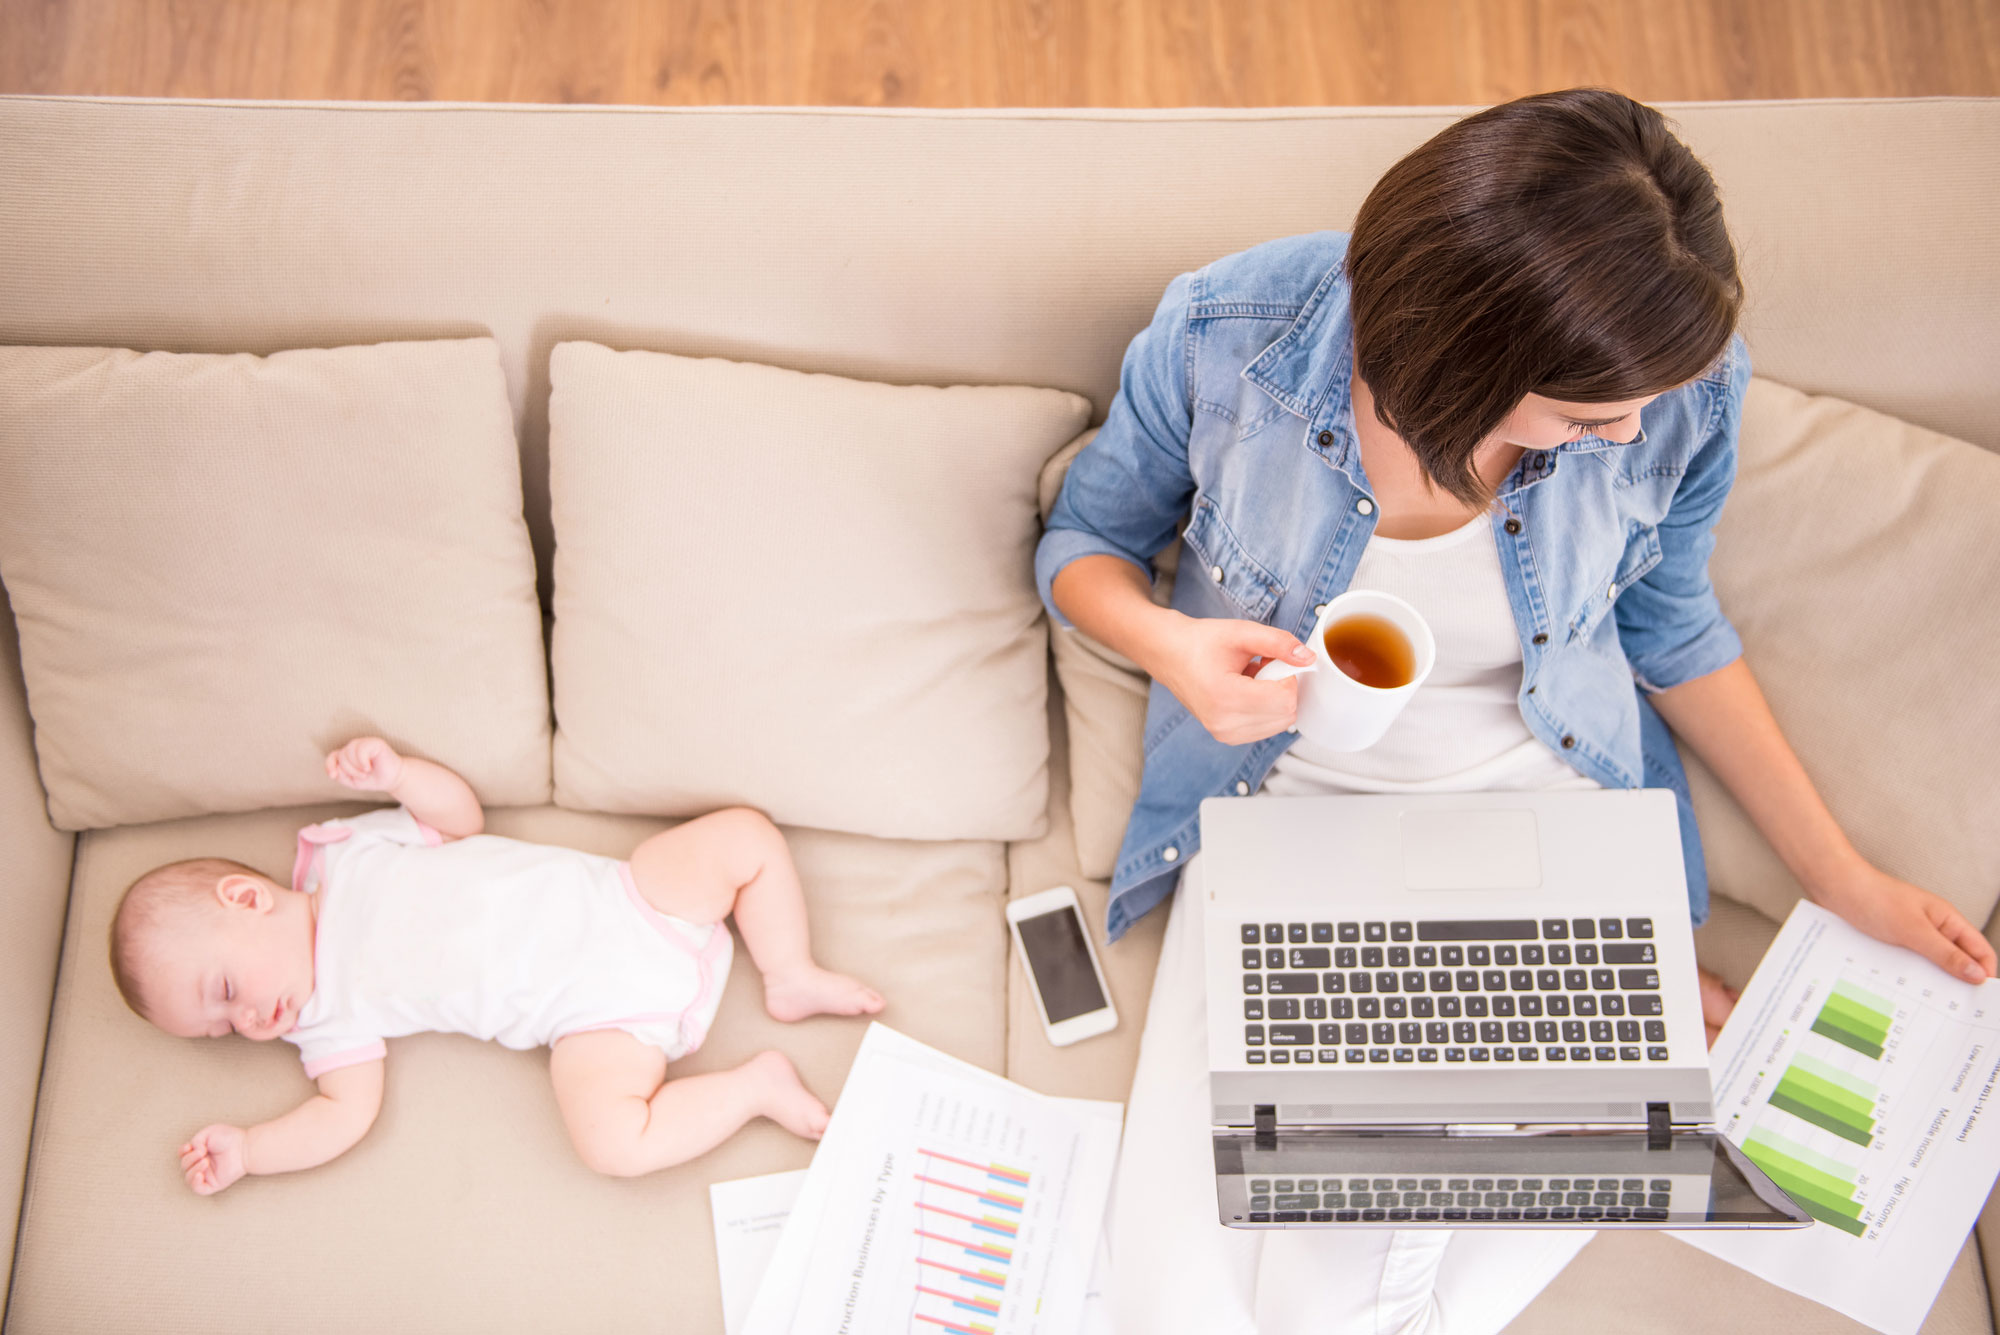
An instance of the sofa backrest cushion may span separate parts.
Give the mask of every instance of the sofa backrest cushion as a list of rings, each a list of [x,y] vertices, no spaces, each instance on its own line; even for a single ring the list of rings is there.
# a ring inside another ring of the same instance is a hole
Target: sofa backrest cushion
[[[93,348],[0,348],[0,572],[13,604],[41,774],[54,823],[71,830],[318,801],[343,792],[323,772],[323,752],[354,734],[372,733],[459,770],[490,805],[544,802],[549,792],[549,726],[543,645],[532,555],[522,511],[518,453],[496,344],[476,339],[243,355],[182,355]]]
[[[2000,898],[2000,703],[1994,684],[2000,637],[2000,456],[1858,406],[1756,379],[1744,405],[1738,480],[1718,526],[1711,575],[1779,722],[1844,830],[1876,865],[1950,899],[1976,925],[1985,925]],[[1743,812],[1705,769],[1691,762],[1690,776],[1714,888],[1782,921],[1801,891]]]
[[[1141,774],[1135,759],[1144,724],[1150,688],[1149,678],[1130,660],[1079,629],[1051,624],[1051,648],[1064,705],[1069,773],[1069,800],[1079,869],[1090,879],[1110,880],[1127,821],[1137,797]],[[1045,524],[1050,516],[1071,462],[1096,434],[1094,430],[1065,448],[1045,466],[1040,481],[1040,509]],[[1165,607],[1170,601],[1180,545],[1178,539],[1155,557],[1154,602]]]
[[[736,802],[757,806],[782,823],[900,838],[1013,840],[1041,833],[1047,804],[1047,636],[1032,577],[1037,477],[1045,461],[1084,428],[1090,405],[1074,393],[1027,388],[890,386],[715,359],[696,359],[575,342],[557,345],[551,363],[551,491],[556,542],[552,658],[556,716],[555,787],[559,804],[595,811],[690,815]]]
[[[2000,897],[2000,785],[1993,780],[2000,733],[1990,665],[2000,661],[2000,618],[1992,614],[2000,578],[2000,458],[1967,444],[1835,399],[1809,396],[1758,377],[1752,383],[1742,419],[1740,472],[1719,524],[1711,575],[1780,724],[1848,835],[1879,866],[1949,898],[1976,924],[1986,923]],[[1132,664],[1079,632],[1058,630],[1055,665],[1069,709],[1073,817],[1081,866],[1088,875],[1108,878],[1139,783],[1146,680]],[[1781,921],[1801,891],[1740,808],[1705,768],[1687,756],[1712,887]],[[1045,471],[1042,494],[1051,505],[1070,457],[1068,451]]]
[[[962,110],[253,103],[0,97],[0,341],[235,352],[487,333],[499,340],[521,430],[529,523],[547,563],[546,366],[554,343],[574,340],[732,358],[893,383],[1038,385],[1084,393],[1102,414],[1117,387],[1121,357],[1175,275],[1275,237],[1350,225],[1368,189],[1391,164],[1458,118],[1442,108]],[[1993,196],[2000,98],[1665,105],[1686,141],[1717,175],[1750,295],[1744,325],[1760,373],[2000,449],[2000,378],[1991,374],[2000,267]]]

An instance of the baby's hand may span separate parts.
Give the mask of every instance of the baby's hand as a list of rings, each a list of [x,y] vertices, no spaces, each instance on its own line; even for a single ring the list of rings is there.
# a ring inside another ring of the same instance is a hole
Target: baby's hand
[[[197,1132],[191,1140],[181,1148],[180,1160],[186,1182],[198,1195],[213,1195],[232,1185],[246,1174],[247,1132],[242,1128],[226,1124],[212,1124]]]
[[[403,760],[385,740],[373,737],[355,738],[327,756],[325,764],[327,775],[348,788],[364,791],[392,791],[402,779]]]

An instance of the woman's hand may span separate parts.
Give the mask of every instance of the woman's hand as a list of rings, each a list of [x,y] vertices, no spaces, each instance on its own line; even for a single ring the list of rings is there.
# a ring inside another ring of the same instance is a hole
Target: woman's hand
[[[1812,899],[1864,932],[1886,942],[1912,949],[1948,972],[1971,983],[1980,983],[1995,974],[1996,952],[1977,929],[1945,899],[1886,874],[1865,861],[1858,859],[1833,882],[1808,891]]]
[[[1292,726],[1297,717],[1297,680],[1255,681],[1254,674],[1268,659],[1282,659],[1298,666],[1311,662],[1310,651],[1282,629],[1252,621],[1189,617],[1171,612],[1154,634],[1145,665],[1155,679],[1164,684],[1217,740],[1227,745],[1240,745],[1267,738]]]

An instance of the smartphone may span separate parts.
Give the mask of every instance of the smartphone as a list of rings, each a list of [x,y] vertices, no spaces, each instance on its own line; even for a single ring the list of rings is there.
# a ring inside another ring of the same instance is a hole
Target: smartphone
[[[1008,903],[1006,912],[1012,936],[1024,962],[1048,1040],[1060,1047],[1112,1030],[1118,1020],[1073,888],[1062,886]]]

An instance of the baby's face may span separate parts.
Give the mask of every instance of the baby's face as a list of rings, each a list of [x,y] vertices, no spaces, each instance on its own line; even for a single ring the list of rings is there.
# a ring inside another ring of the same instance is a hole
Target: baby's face
[[[165,1032],[182,1037],[221,1037],[233,1032],[261,1042],[290,1032],[313,989],[313,912],[307,898],[260,877],[230,875],[218,881],[216,903],[195,922],[156,944],[155,964],[143,983],[150,1020]]]

